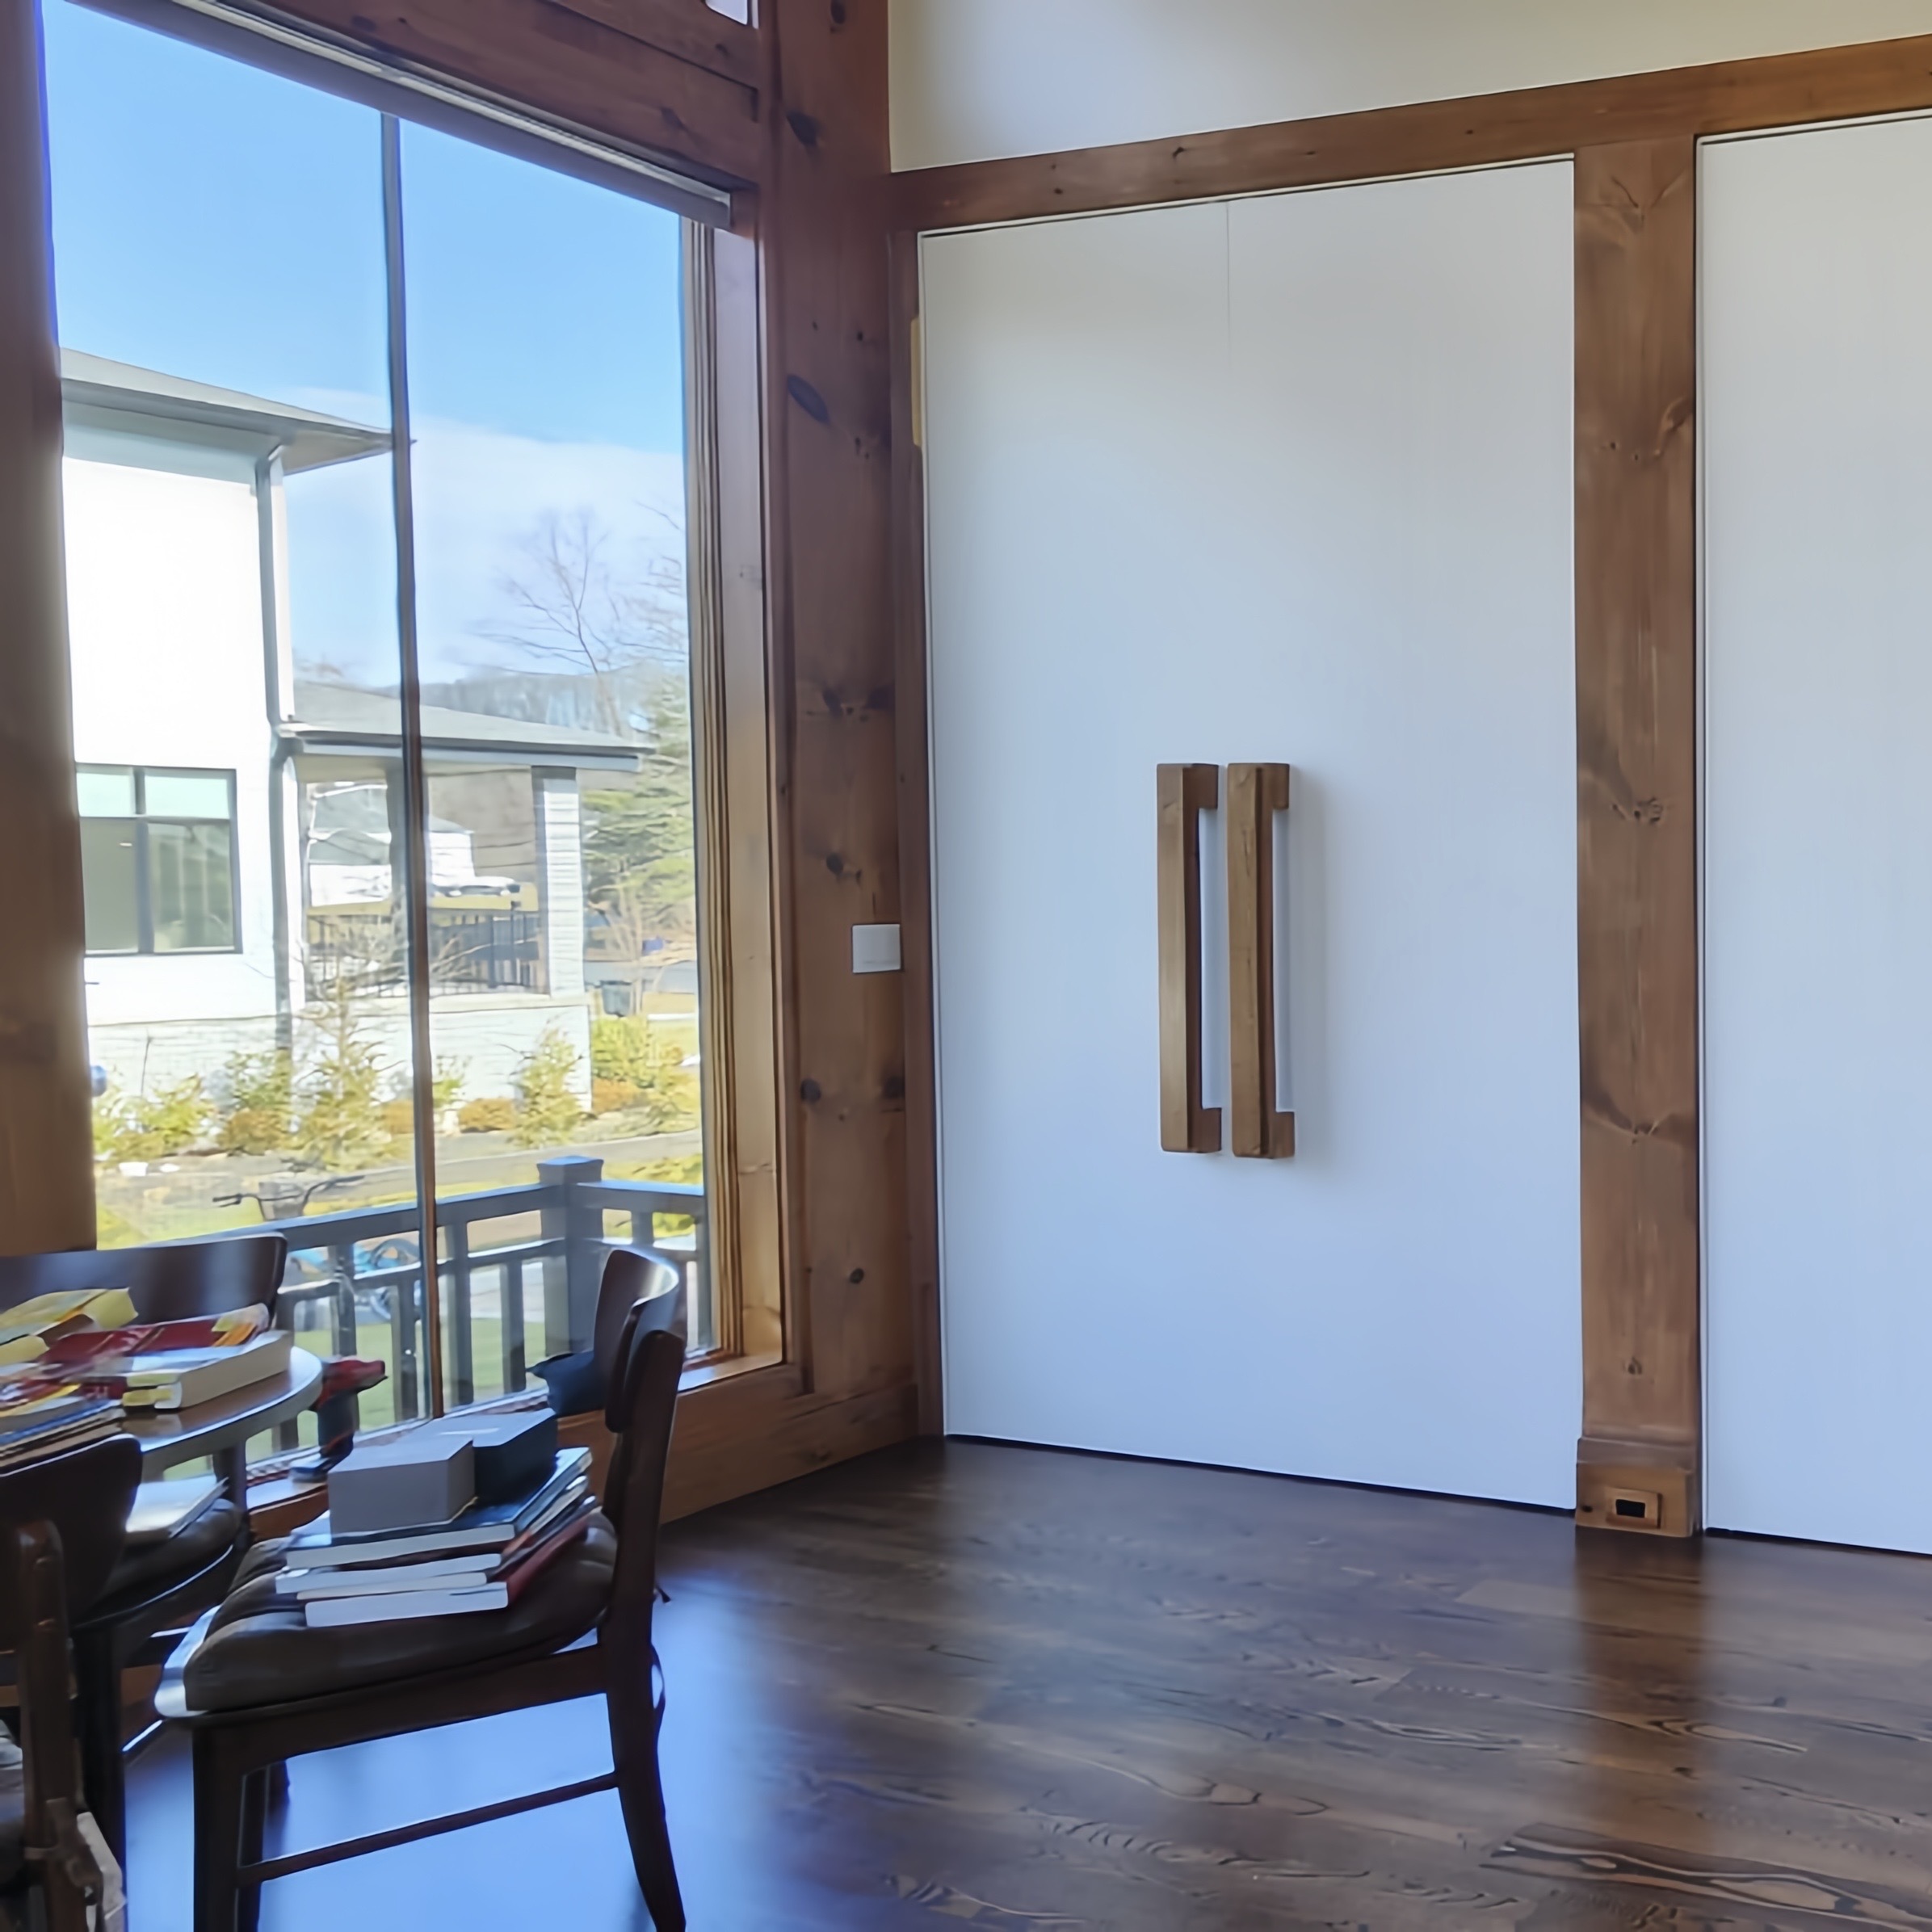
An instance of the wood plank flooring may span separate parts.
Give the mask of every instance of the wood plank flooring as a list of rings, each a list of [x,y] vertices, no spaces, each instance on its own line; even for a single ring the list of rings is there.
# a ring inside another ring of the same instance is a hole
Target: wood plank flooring
[[[955,1442],[886,1451],[670,1527],[660,1639],[671,1701],[664,1746],[674,1843],[697,1929],[989,1927],[1240,1932],[1247,1928],[1932,1927],[1932,1561],[1717,1538],[1692,1546],[1584,1533],[1551,1514],[1215,1472]],[[263,1932],[439,1926],[643,1928],[612,1798],[600,1798],[282,1883],[265,1895]],[[296,1763],[283,1848],[602,1768],[601,1708],[579,1705]],[[136,1767],[131,1878],[135,1932],[187,1926],[187,1763],[166,1744]]]

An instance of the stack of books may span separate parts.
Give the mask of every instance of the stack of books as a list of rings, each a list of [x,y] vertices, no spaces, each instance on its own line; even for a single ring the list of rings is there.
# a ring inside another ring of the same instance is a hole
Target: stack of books
[[[124,1423],[122,1405],[111,1396],[103,1396],[74,1384],[51,1384],[37,1378],[22,1378],[0,1383],[0,1473],[84,1446],[118,1432]]]
[[[31,1372],[79,1382],[100,1394],[117,1396],[128,1409],[170,1410],[191,1408],[284,1372],[289,1365],[292,1338],[288,1331],[267,1327],[268,1310],[255,1307],[215,1317],[126,1326],[103,1332],[69,1332],[52,1339],[31,1365]]]
[[[533,1579],[583,1534],[597,1506],[589,1491],[590,1451],[582,1448],[553,1454],[548,1472],[517,1495],[497,1502],[475,1501],[444,1521],[404,1527],[338,1532],[327,1514],[289,1539],[275,1587],[281,1600],[300,1604],[307,1626],[328,1628],[498,1611],[509,1607]]]
[[[49,1292],[0,1312],[0,1365],[32,1363],[44,1354],[51,1343],[65,1336],[117,1328],[136,1320],[132,1301],[124,1287]]]

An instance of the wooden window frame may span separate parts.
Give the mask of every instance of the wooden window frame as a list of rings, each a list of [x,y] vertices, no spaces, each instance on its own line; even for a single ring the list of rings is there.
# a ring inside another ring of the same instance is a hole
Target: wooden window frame
[[[704,1159],[716,1346],[686,1370],[687,1387],[782,1363],[787,1357],[782,1147],[773,724],[766,582],[759,253],[753,240],[687,220],[684,229],[687,597],[699,908],[699,1002]]]

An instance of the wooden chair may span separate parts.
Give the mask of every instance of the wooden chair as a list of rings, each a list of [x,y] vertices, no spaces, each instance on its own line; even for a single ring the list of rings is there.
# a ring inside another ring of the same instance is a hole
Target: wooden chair
[[[658,1518],[684,1343],[668,1330],[643,1331],[634,1312],[622,1341],[605,1422],[619,1437],[602,1516],[508,1611],[327,1631],[307,1629],[299,1608],[273,1594],[279,1545],[258,1545],[227,1602],[181,1647],[164,1678],[157,1708],[194,1730],[195,1932],[253,1932],[261,1885],[282,1876],[609,1788],[618,1790],[636,1875],[657,1932],[681,1932],[686,1922],[666,1825],[657,1747],[664,1707],[652,1637]],[[263,1857],[264,1821],[271,1774],[294,1756],[598,1694],[605,1699],[615,1769],[598,1777],[293,1854]]]
[[[545,1381],[552,1408],[561,1415],[591,1413],[605,1408],[620,1341],[631,1327],[631,1311],[640,1302],[649,1303],[649,1312],[640,1319],[645,1329],[673,1327],[687,1333],[682,1275],[674,1262],[648,1249],[614,1249],[608,1254],[601,1279],[590,1347],[574,1354],[559,1355],[535,1365],[531,1372]]]
[[[125,1811],[120,1675],[158,1632],[183,1628],[222,1595],[246,1546],[246,1451],[237,1446],[223,1472],[228,1496],[178,1533],[159,1543],[123,1549],[114,1571],[73,1624],[83,1778],[90,1808],[117,1859],[125,1862]],[[0,1308],[53,1291],[125,1287],[144,1322],[194,1318],[255,1304],[273,1308],[286,1265],[288,1243],[280,1234],[255,1233],[215,1240],[122,1249],[0,1257]]]
[[[0,1893],[36,1883],[42,1890],[49,1932],[86,1932],[89,1906],[102,1896],[102,1871],[80,1831],[81,1798],[69,1695],[68,1605],[85,1606],[100,1592],[120,1552],[122,1531],[140,1476],[139,1447],[127,1437],[115,1437],[0,1476],[0,1648],[15,1653],[20,1699],[21,1752],[6,1749],[7,1774],[0,1778]]]

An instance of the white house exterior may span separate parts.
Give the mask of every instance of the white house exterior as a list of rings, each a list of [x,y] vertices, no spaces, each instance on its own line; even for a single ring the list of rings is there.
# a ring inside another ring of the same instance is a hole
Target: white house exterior
[[[284,477],[306,468],[381,456],[385,431],[68,351],[63,355],[66,432],[65,496],[76,758],[90,856],[90,925],[118,883],[116,851],[141,853],[142,910],[112,926],[118,950],[98,950],[92,930],[86,972],[91,1056],[116,1090],[134,1095],[198,1074],[214,1082],[230,1054],[285,1043],[303,1051],[301,1019],[326,963],[311,945],[329,921],[390,901],[388,830],[372,826],[348,858],[309,834],[316,797],[368,787],[396,822],[400,790],[398,711],[394,695],[296,680],[289,635]],[[463,1063],[466,1097],[509,1094],[524,1057],[548,1028],[559,1031],[578,1052],[578,1082],[588,1098],[590,1057],[578,771],[635,770],[636,752],[611,737],[428,706],[422,716],[434,803],[439,779],[513,783],[535,831],[521,879],[477,860],[472,828],[439,816],[430,825],[432,929],[491,930],[484,914],[530,935],[519,985],[436,983],[437,1057]],[[232,775],[233,932],[207,921],[188,937],[233,941],[183,949],[149,914],[146,840],[180,830],[99,817],[123,796],[215,796],[212,775]],[[358,993],[367,1035],[403,1090],[408,1063],[407,1000],[400,983]]]

